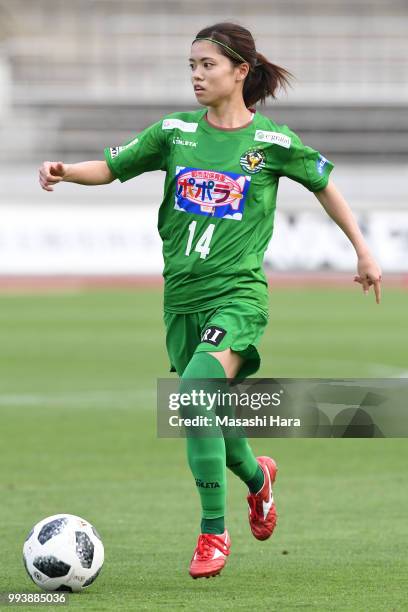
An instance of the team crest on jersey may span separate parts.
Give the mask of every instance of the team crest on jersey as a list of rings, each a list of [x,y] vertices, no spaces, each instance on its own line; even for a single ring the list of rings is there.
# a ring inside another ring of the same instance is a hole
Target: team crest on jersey
[[[251,177],[229,172],[222,172],[188,167],[176,166],[176,184],[175,209],[191,213],[228,219],[241,220],[243,215],[247,195],[250,183]]]
[[[241,167],[246,171],[252,174],[258,173],[265,167],[266,161],[266,156],[263,150],[259,148],[252,147],[245,152],[241,157],[240,160]]]

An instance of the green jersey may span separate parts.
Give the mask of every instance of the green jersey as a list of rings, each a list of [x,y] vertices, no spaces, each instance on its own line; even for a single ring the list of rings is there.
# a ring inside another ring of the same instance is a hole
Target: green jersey
[[[323,189],[327,184],[333,164],[314,149],[304,145],[299,137],[285,125],[278,125],[257,111],[249,124],[241,128],[226,130],[211,125],[205,117],[207,109],[173,113],[147,128],[123,146],[112,147],[105,150],[106,161],[114,176],[124,182],[144,172],[161,169],[166,172],[163,200],[158,213],[158,228],[163,244],[164,270],[164,309],[169,312],[182,313],[201,311],[239,299],[253,304],[268,312],[268,287],[262,264],[265,251],[272,236],[279,178],[285,176],[297,181],[313,192]]]

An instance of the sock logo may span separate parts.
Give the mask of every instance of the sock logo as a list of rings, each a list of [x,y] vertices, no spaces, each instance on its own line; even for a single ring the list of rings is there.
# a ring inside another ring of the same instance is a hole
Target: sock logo
[[[201,342],[206,342],[211,344],[217,347],[226,334],[227,333],[225,329],[215,326],[211,326],[206,329],[202,334],[201,338]]]
[[[202,488],[220,488],[220,485],[218,481],[212,482],[207,482],[202,480],[198,478],[196,478],[196,486]]]

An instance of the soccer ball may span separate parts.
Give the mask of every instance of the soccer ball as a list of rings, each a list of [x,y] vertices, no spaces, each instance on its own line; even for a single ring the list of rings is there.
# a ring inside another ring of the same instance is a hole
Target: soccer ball
[[[36,584],[47,591],[66,591],[77,592],[89,586],[97,577],[102,567],[104,559],[104,549],[100,536],[92,525],[85,520],[77,516],[68,514],[58,514],[46,518],[36,524],[27,536],[23,549],[23,556],[24,564],[29,575]]]

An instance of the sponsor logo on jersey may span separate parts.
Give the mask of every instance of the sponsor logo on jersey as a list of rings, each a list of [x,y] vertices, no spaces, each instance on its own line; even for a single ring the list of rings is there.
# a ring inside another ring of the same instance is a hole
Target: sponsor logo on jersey
[[[230,172],[223,172],[180,166],[176,166],[176,184],[175,209],[191,213],[228,219],[241,220],[250,183],[251,177]]]
[[[323,156],[319,154],[319,156],[317,160],[316,161],[316,166],[317,170],[320,175],[323,174],[324,170],[324,167],[329,160],[327,159]]]
[[[203,332],[201,338],[201,342],[209,343],[215,346],[218,346],[227,333],[225,329],[217,326],[210,326]]]
[[[261,130],[256,130],[254,140],[278,145],[286,148],[290,148],[291,144],[291,138],[284,134],[277,132]]]
[[[265,166],[266,162],[266,158],[265,154],[263,150],[258,148],[250,148],[241,156],[240,161],[241,167],[246,171],[252,174],[260,172]]]
[[[174,138],[173,139],[173,144],[186,146],[193,147],[197,147],[197,143],[194,141],[190,141],[181,139],[177,137],[176,137]]]
[[[131,141],[125,145],[112,147],[110,148],[111,158],[115,158],[122,151],[138,143],[138,136]]]
[[[162,130],[168,130],[177,128],[185,132],[196,132],[199,123],[189,123],[177,118],[171,118],[169,119],[164,119],[162,123]]]

